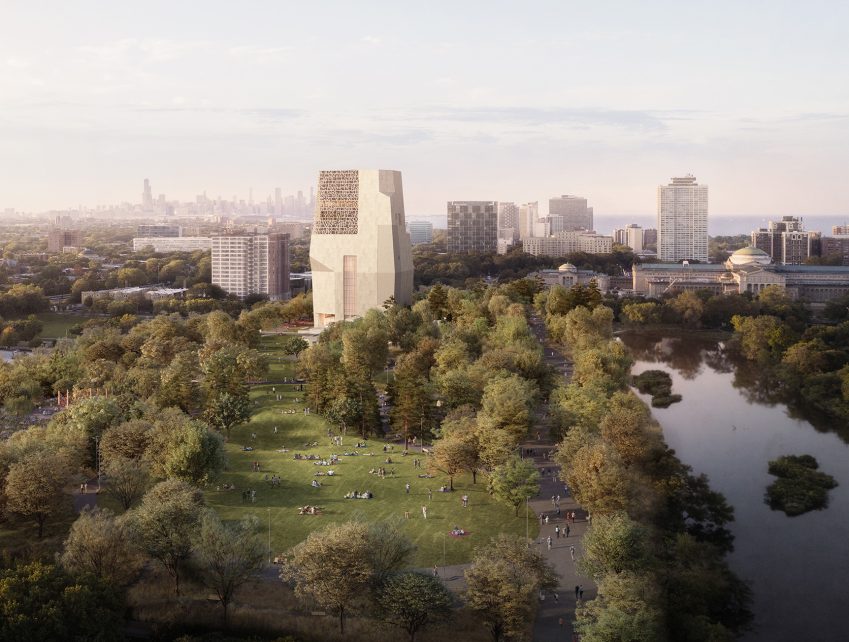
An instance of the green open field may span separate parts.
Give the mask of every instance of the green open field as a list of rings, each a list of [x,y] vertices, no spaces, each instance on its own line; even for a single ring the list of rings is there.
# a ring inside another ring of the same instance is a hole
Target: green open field
[[[206,494],[207,502],[226,519],[238,519],[247,514],[254,514],[262,521],[262,532],[266,534],[270,517],[272,549],[275,556],[301,541],[311,532],[329,523],[354,519],[367,521],[398,520],[402,529],[417,546],[416,565],[423,567],[469,561],[473,548],[500,532],[525,535],[526,521],[523,509],[516,518],[511,507],[496,502],[487,494],[485,479],[473,485],[469,474],[454,479],[455,492],[439,492],[440,485],[448,483],[447,477],[438,474],[432,479],[422,479],[417,476],[426,472],[426,461],[421,469],[414,468],[413,459],[424,457],[418,452],[403,456],[403,443],[393,443],[393,450],[384,454],[384,440],[372,439],[358,452],[373,455],[341,456],[344,451],[352,451],[359,438],[354,433],[344,437],[342,447],[331,446],[327,433],[330,426],[321,416],[303,413],[303,393],[294,390],[295,385],[255,385],[251,396],[258,405],[250,422],[233,430],[227,448],[229,468]],[[294,364],[273,349],[277,339],[265,337],[262,346],[271,359],[270,379],[277,380],[294,377]],[[313,461],[293,460],[294,453],[328,456],[332,453],[340,454],[340,464],[329,467],[315,465]],[[322,516],[298,515],[298,507],[314,504],[323,508]],[[353,490],[374,492],[374,499],[345,499],[344,495]],[[382,466],[396,474],[382,479],[368,471]],[[256,503],[243,502],[241,492],[246,489],[256,490]],[[265,476],[280,475],[282,484],[275,488],[263,480]],[[461,538],[452,537],[449,532],[456,525],[471,533]],[[530,536],[536,536],[538,528],[536,519],[530,514]],[[333,469],[335,476],[314,477],[315,472],[324,472]],[[463,508],[460,497],[469,494],[469,508]],[[312,479],[320,480],[322,487],[317,489],[310,486]],[[224,483],[236,485],[234,490],[220,489]],[[422,505],[428,506],[427,520],[422,517]],[[260,462],[261,471],[253,472],[253,462]],[[276,401],[276,394],[283,392],[283,401]],[[411,486],[410,494],[404,492],[407,481]],[[433,490],[433,500],[428,499],[428,488]],[[253,447],[254,451],[242,451],[243,446]],[[285,453],[277,452],[284,446],[291,451]],[[388,454],[393,463],[384,463]],[[296,414],[283,414],[293,408]],[[404,520],[405,510],[411,517]]]
[[[65,337],[68,329],[85,321],[89,317],[73,314],[67,314],[52,312],[44,312],[36,315],[39,320],[43,323],[43,329],[40,335],[43,338],[61,338]]]

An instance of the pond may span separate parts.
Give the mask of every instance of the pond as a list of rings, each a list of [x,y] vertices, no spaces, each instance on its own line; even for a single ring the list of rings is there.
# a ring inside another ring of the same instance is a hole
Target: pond
[[[720,340],[695,333],[626,331],[618,335],[635,357],[634,375],[650,369],[666,369],[673,377],[673,392],[682,395],[684,400],[665,409],[651,409],[663,429],[666,441],[695,472],[708,474],[712,488],[724,494],[735,510],[735,549],[729,559],[734,571],[753,587],[754,631],[744,636],[743,640],[840,640],[849,635],[849,597],[849,444],[840,435],[846,436],[846,427],[815,424],[769,394],[762,376],[752,364],[731,359]],[[767,462],[783,454],[811,454],[819,461],[820,469],[839,481],[826,509],[791,518],[769,508],[764,502],[765,487],[775,479],[767,471]],[[650,396],[640,395],[649,404]]]

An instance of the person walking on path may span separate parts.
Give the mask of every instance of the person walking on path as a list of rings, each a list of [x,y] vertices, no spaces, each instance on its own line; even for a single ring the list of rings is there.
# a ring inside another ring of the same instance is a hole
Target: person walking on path
[[[560,530],[559,526],[555,526],[555,538],[558,539],[560,538]]]
[[[584,592],[583,587],[581,584],[579,587],[579,598],[582,602],[583,600],[583,596]]]
[[[570,527],[568,523],[565,526],[565,536],[567,539],[570,535]]]
[[[570,553],[571,559],[574,563],[575,559],[575,548],[573,544],[571,547],[570,545]]]
[[[547,539],[547,547],[550,552],[552,548],[552,540],[551,536],[548,536]]]
[[[439,577],[438,567],[435,565],[434,564],[433,571],[433,576],[435,577]]]
[[[580,586],[576,584],[575,589],[575,599],[577,600],[579,597]]]

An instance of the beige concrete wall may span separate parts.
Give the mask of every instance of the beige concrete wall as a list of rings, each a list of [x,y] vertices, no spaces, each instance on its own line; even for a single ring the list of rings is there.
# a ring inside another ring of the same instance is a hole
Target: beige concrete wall
[[[357,256],[356,290],[357,303],[355,316],[361,316],[371,308],[380,308],[387,299],[394,296],[399,303],[407,304],[411,303],[413,278],[410,240],[406,228],[403,199],[403,190],[400,172],[389,170],[358,170],[358,192],[357,234],[312,234],[310,252],[313,286],[314,322],[317,327],[325,326],[329,314],[335,322],[344,319],[343,256]],[[322,201],[318,198],[317,215]]]

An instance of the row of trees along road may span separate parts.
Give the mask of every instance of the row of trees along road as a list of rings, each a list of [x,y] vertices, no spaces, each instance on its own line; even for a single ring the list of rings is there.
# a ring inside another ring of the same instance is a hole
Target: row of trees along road
[[[570,354],[575,366],[570,382],[560,385],[552,395],[552,416],[563,437],[556,456],[575,499],[594,516],[585,537],[581,570],[595,578],[599,588],[598,597],[577,610],[577,627],[583,640],[733,640],[750,622],[748,587],[730,571],[724,556],[732,549],[733,538],[727,528],[734,512],[721,495],[711,490],[705,476],[695,476],[667,447],[646,406],[628,388],[631,360],[621,343],[612,339],[613,310],[598,304],[580,305],[563,314],[546,308],[546,299],[540,299],[550,336]]]

